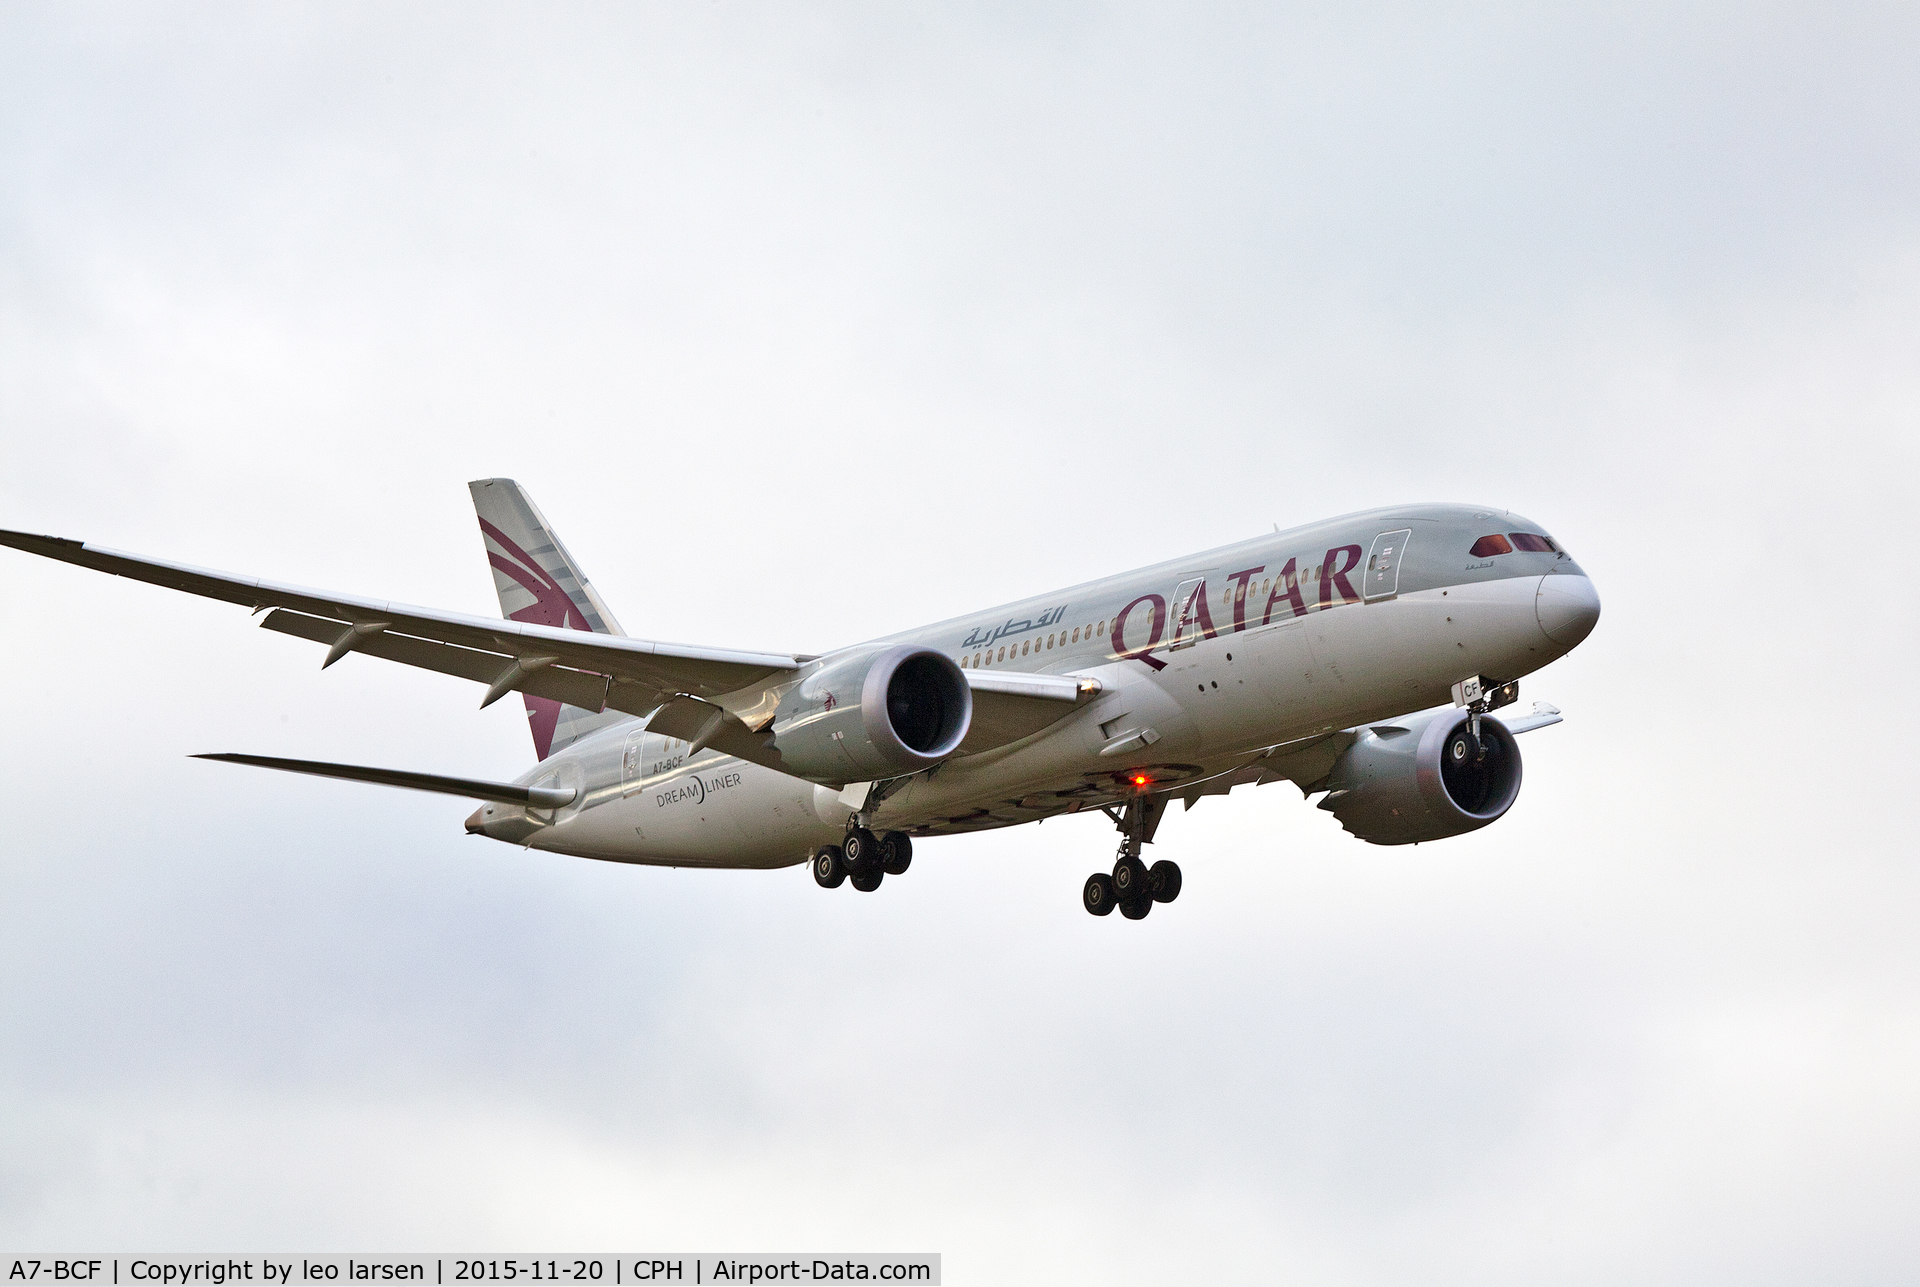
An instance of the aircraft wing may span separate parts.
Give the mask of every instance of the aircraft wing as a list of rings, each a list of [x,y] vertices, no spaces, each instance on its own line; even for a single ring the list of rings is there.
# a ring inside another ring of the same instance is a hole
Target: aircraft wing
[[[968,669],[963,671],[973,695],[973,723],[958,753],[965,757],[1017,742],[1057,722],[1100,695],[1103,686],[1094,678],[1026,672]]]
[[[696,647],[470,615],[322,591],[148,558],[68,539],[0,530],[0,544],[97,570],[259,610],[272,607],[264,627],[331,645],[326,665],[353,650],[490,684],[485,704],[513,690],[551,697],[595,712],[608,707],[644,715],[675,694],[712,698],[789,679],[807,657]]]
[[[1261,750],[1234,768],[1176,787],[1169,794],[1183,798],[1189,810],[1204,796],[1227,793],[1236,786],[1292,781],[1306,794],[1322,789],[1338,758],[1350,748],[1364,730],[1364,726],[1305,737]],[[1499,721],[1517,735],[1562,722],[1563,716],[1558,706],[1539,700],[1530,714],[1490,714],[1487,718]]]

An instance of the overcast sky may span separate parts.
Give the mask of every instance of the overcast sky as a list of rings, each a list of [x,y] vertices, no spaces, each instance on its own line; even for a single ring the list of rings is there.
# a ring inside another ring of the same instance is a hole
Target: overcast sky
[[[463,802],[187,760],[229,749],[504,778],[531,761],[523,715],[458,681],[355,657],[321,674],[317,648],[254,629],[243,611],[0,550],[0,775],[0,1242],[19,1249],[938,1249],[952,1283],[1242,1281],[1345,1285],[1910,1283],[1920,1271],[1920,876],[1915,873],[1912,541],[1920,388],[1920,12],[1910,5],[753,6],[36,5],[0,8],[0,525],[369,595],[490,613],[497,609],[464,482],[504,474],[526,484],[634,635],[812,652],[1292,524],[1395,501],[1462,500],[1512,507],[1556,535],[1597,579],[1606,613],[1586,645],[1522,685],[1568,720],[1524,739],[1526,789],[1498,826],[1418,849],[1363,846],[1281,784],[1170,814],[1150,855],[1182,862],[1186,892],[1143,924],[1085,916],[1078,887],[1114,847],[1099,817],[922,844],[913,872],[871,896],[818,890],[803,867],[768,873],[661,871],[538,855],[462,834]]]

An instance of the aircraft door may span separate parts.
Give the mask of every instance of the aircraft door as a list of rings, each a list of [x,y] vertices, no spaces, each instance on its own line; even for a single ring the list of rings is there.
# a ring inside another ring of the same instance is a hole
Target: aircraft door
[[[1201,597],[1205,594],[1205,578],[1194,578],[1181,582],[1169,602],[1169,624],[1168,649],[1173,650],[1192,646],[1204,636],[1201,618],[1207,607]]]
[[[538,821],[549,824],[566,821],[579,813],[585,804],[586,777],[582,764],[576,759],[561,759],[536,778],[530,785],[542,788],[572,789],[573,797],[568,803],[549,809],[528,806],[526,811],[529,816]]]
[[[1396,595],[1400,568],[1411,533],[1411,528],[1379,534],[1374,540],[1364,574],[1363,600],[1368,602],[1391,598]]]
[[[629,734],[625,742],[621,763],[622,795],[629,794],[637,787],[644,773],[643,754],[643,740],[647,735],[643,729]]]

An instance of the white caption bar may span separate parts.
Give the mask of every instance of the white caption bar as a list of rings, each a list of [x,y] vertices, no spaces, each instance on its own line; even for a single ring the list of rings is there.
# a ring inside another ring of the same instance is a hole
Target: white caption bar
[[[546,1253],[533,1254],[315,1255],[126,1254],[2,1256],[7,1284],[81,1284],[85,1287],[227,1287],[231,1284],[286,1286],[359,1282],[431,1284],[435,1287],[461,1287],[465,1284],[555,1284],[629,1287],[633,1284],[705,1285],[827,1283],[941,1284],[940,1253],[647,1253],[618,1254]]]

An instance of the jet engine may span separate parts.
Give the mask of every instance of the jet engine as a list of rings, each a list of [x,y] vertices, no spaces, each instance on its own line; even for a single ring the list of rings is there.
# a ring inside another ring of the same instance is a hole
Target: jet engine
[[[780,702],[773,724],[773,744],[789,772],[819,782],[871,781],[908,774],[936,765],[956,751],[969,730],[972,711],[971,690],[961,669],[945,654],[907,644],[833,659],[810,674]]]
[[[1365,728],[1356,742],[1336,761],[1327,781],[1329,792],[1318,807],[1333,813],[1348,832],[1373,844],[1394,845],[1435,840],[1478,829],[1502,817],[1518,795],[1523,771],[1515,737],[1497,718],[1481,718],[1477,745],[1471,730],[1468,710],[1444,708]]]

